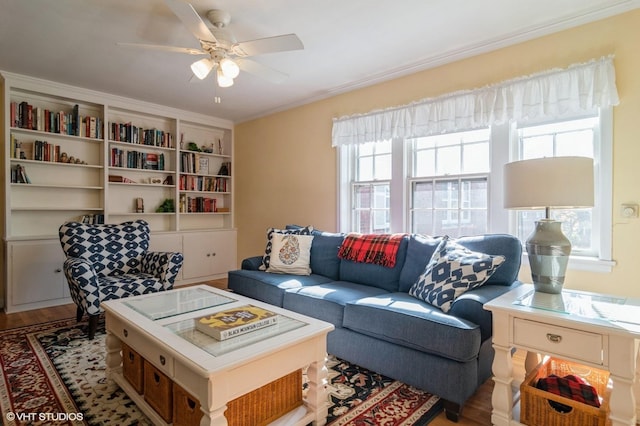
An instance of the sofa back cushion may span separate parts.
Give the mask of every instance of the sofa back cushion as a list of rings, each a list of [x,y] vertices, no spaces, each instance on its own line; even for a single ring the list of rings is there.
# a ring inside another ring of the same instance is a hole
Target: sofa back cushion
[[[488,235],[464,237],[454,240],[458,243],[473,251],[485,253],[491,255],[501,255],[505,257],[505,261],[486,282],[485,284],[493,284],[510,286],[517,279],[521,264],[522,252],[522,243],[514,236],[506,234],[488,234]]]
[[[409,237],[404,266],[400,274],[399,283],[399,291],[404,292],[408,292],[412,285],[416,282],[418,278],[425,270],[427,264],[431,258],[434,252],[441,240],[439,237],[433,237],[417,234],[413,234]]]
[[[405,259],[409,240],[409,236],[404,236],[398,248],[395,266],[391,268],[370,263],[356,262],[343,259],[340,260],[340,275],[339,279],[342,281],[349,281],[361,284],[377,287],[389,291],[398,291],[400,274],[405,263]]]
[[[344,234],[324,232],[317,230],[313,230],[312,235],[314,236],[311,248],[311,257],[310,264],[312,273],[321,275],[335,280],[339,280],[341,260],[338,256],[338,251],[344,239]]]
[[[501,255],[505,257],[505,261],[487,281],[486,284],[511,285],[517,278],[520,267],[522,251],[522,245],[516,237],[506,234],[489,234],[480,236],[464,237],[453,240],[457,243],[473,251],[494,255]],[[416,234],[410,236],[404,267],[400,275],[399,291],[407,292],[424,271],[441,238],[437,237],[430,237]]]
[[[107,224],[93,225],[76,222],[66,222],[59,229],[60,242],[66,256],[86,259],[91,262],[98,276],[121,275],[129,273],[135,274],[140,272],[140,266],[143,255],[149,250],[150,230],[148,223],[142,220],[138,220],[117,224]]]

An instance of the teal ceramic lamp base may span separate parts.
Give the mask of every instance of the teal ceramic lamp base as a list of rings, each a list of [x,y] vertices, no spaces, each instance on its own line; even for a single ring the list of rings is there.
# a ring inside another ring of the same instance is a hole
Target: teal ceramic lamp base
[[[529,237],[526,242],[526,247],[535,291],[547,293],[557,294],[562,292],[566,270],[571,250],[571,243],[562,232],[560,222],[549,219],[543,219],[536,222],[535,230]]]

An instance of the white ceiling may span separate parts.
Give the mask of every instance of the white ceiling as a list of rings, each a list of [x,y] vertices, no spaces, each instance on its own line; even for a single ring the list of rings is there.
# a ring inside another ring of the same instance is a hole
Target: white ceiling
[[[162,0],[0,0],[0,69],[216,116],[239,122],[480,53],[640,7],[640,0],[192,0],[192,5],[202,17],[211,9],[222,9],[232,14],[229,29],[239,42],[295,32],[304,43],[304,50],[276,53],[252,57],[257,61],[288,74],[289,78],[282,84],[275,84],[242,71],[233,88],[216,88],[213,76],[193,83],[190,65],[198,56],[117,46],[117,42],[155,44],[199,48],[199,43]],[[214,103],[214,94],[222,98],[221,104]]]

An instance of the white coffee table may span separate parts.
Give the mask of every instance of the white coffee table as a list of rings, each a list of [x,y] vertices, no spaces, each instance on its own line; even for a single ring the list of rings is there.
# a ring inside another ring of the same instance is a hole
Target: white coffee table
[[[200,425],[223,426],[228,424],[225,411],[229,402],[308,366],[307,373],[309,387],[301,406],[284,415],[279,421],[288,425],[325,424],[327,413],[325,384],[327,379],[326,360],[326,335],[334,328],[331,324],[253,300],[242,296],[205,285],[199,285],[164,292],[104,302],[106,322],[106,351],[107,377],[115,381],[155,424],[164,425],[169,424],[145,401],[123,374],[122,343],[126,344],[156,369],[199,401],[202,413]],[[248,304],[258,306],[280,314],[278,324],[222,341],[218,341],[194,329],[194,318]]]

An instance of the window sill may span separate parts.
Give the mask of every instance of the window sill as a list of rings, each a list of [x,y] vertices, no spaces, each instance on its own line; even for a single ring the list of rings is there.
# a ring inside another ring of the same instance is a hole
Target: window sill
[[[576,256],[570,256],[567,268],[569,270],[576,270],[593,272],[604,273],[610,273],[616,264],[615,260],[605,260],[592,257]],[[528,256],[525,251],[522,256],[522,263],[529,266]]]

